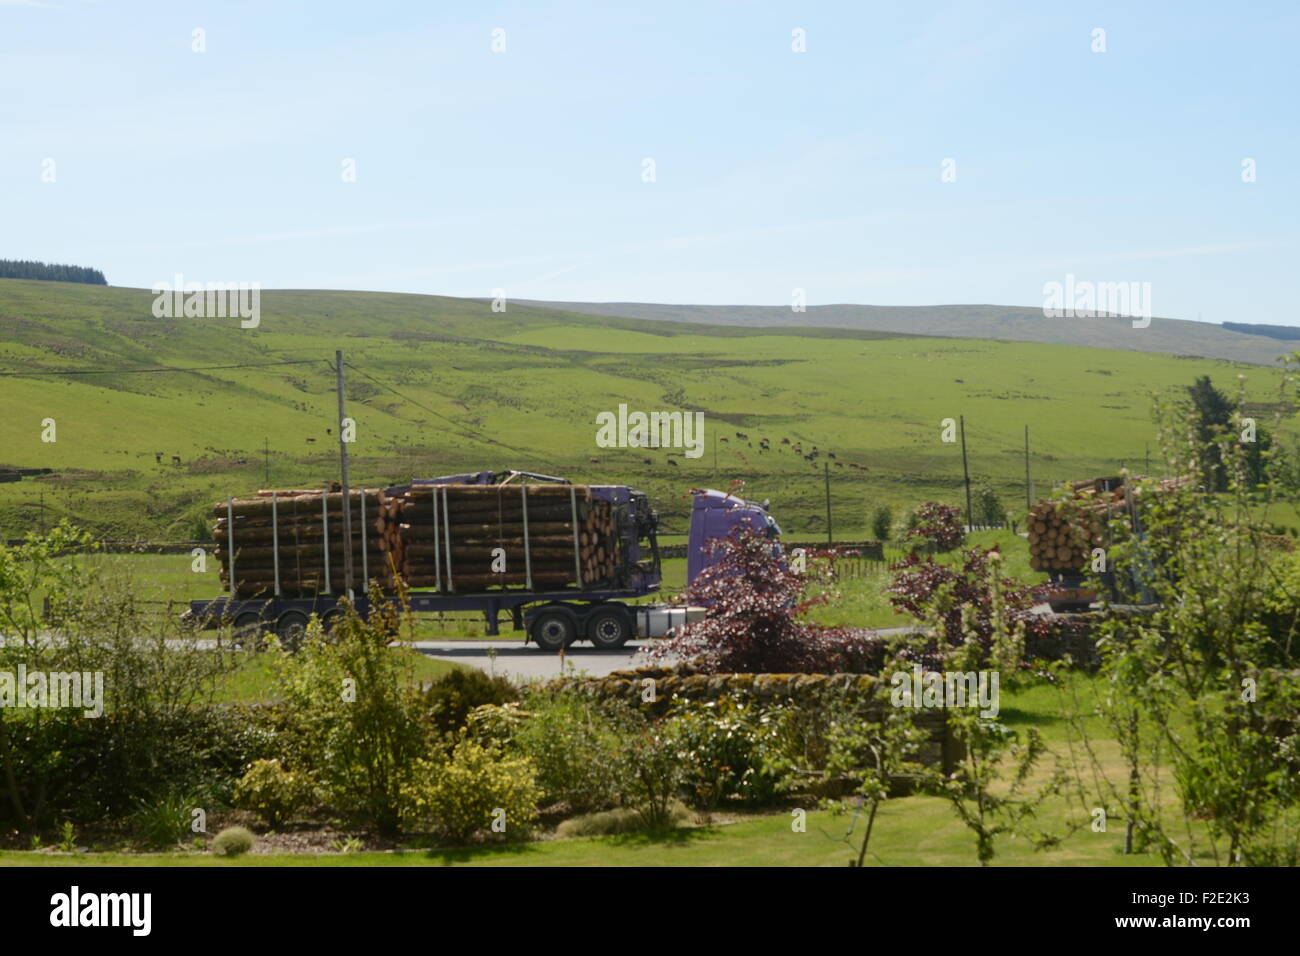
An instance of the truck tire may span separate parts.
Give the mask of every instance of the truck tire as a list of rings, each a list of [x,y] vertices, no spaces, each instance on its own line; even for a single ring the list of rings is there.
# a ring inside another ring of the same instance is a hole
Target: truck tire
[[[252,646],[257,647],[261,642],[260,637],[264,626],[260,613],[256,611],[245,611],[235,616],[232,627],[232,640],[242,647]]]
[[[621,606],[596,609],[585,619],[585,635],[597,649],[610,650],[621,648],[632,636],[632,623],[629,614]]]
[[[332,635],[335,627],[343,617],[343,610],[340,608],[334,608],[325,612],[321,617],[321,623],[322,629],[326,636]]]
[[[276,623],[276,633],[281,643],[287,650],[296,651],[304,639],[309,617],[305,613],[295,610],[287,610],[280,615]]]
[[[577,629],[575,620],[572,614],[565,610],[556,609],[542,611],[533,619],[529,634],[542,650],[557,651],[572,644],[577,639]]]

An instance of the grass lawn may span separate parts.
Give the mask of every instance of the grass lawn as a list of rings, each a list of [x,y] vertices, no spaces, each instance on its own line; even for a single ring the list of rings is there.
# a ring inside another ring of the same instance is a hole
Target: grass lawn
[[[845,866],[857,853],[845,839],[853,814],[810,811],[805,832],[792,832],[792,816],[785,812],[729,824],[686,829],[660,839],[639,835],[547,841],[470,849],[317,855],[255,854],[228,861],[205,854],[148,854],[95,853],[71,855],[12,851],[0,852],[0,866],[306,866]],[[867,864],[875,866],[961,866],[977,864],[973,844],[946,804],[936,798],[907,798],[886,804],[877,819]],[[1024,866],[1159,866],[1159,859],[1146,855],[1122,856],[1123,831],[1103,834],[1078,834],[1061,849],[1038,853],[1026,844],[1009,841],[1002,846],[996,864]],[[854,836],[859,837],[865,819],[859,819]]]
[[[275,682],[271,656],[266,654],[248,654],[237,666],[219,682],[216,692],[216,700],[222,702],[268,700],[273,694]],[[430,657],[408,648],[393,648],[393,653],[404,657],[411,663],[413,680],[420,683],[434,679],[452,670],[459,669],[465,665]]]

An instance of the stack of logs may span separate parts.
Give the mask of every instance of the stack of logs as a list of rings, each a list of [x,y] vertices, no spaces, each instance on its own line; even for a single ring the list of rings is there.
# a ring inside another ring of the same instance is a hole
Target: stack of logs
[[[377,489],[352,491],[351,534],[354,591],[361,591],[369,580],[388,590],[396,588],[398,576],[410,587],[467,593],[502,587],[591,587],[614,579],[622,562],[611,503],[594,498],[588,486],[532,485],[526,486],[528,554],[525,558],[524,492],[520,486],[418,485],[392,497]],[[236,597],[265,597],[275,594],[277,533],[280,594],[286,597],[308,596],[326,592],[326,538],[328,534],[328,585],[333,594],[344,590],[343,494],[318,490],[262,491],[254,498],[233,500]],[[230,587],[228,503],[214,505],[214,536],[223,586]]]
[[[1117,513],[1123,514],[1128,505],[1127,492],[1131,490],[1134,503],[1140,507],[1144,490],[1162,496],[1181,490],[1192,490],[1196,480],[1189,476],[1162,479],[1153,483],[1137,484],[1150,481],[1137,476],[1088,479],[1069,483],[1067,497],[1060,500],[1038,502],[1029,513],[1028,539],[1030,550],[1030,565],[1035,571],[1072,572],[1081,570],[1091,559],[1093,549],[1107,547],[1109,520]]]
[[[589,487],[547,484],[489,486],[449,485],[415,485],[403,494],[381,497],[372,526],[380,551],[389,556],[408,587],[470,592],[499,587],[587,587],[608,581],[618,572],[621,562],[612,504],[593,497]],[[528,550],[525,557],[525,499]]]
[[[341,593],[344,588],[344,537],[341,492],[323,494],[322,490],[262,490],[253,498],[233,500],[229,510],[233,512],[236,586],[236,597],[272,596],[275,592],[277,541],[280,593],[286,597],[302,597],[324,592],[327,566],[330,592]],[[380,513],[380,490],[353,490],[350,524],[354,590],[361,590],[364,572],[390,586],[387,558],[370,526]],[[215,554],[221,563],[221,581],[227,589],[230,582],[230,533],[227,502],[213,507]]]
[[[1062,500],[1038,502],[1030,511],[1028,529],[1031,568],[1038,571],[1059,572],[1078,572],[1091,560],[1093,548],[1105,548],[1110,515],[1122,507],[1125,500],[1124,477],[1109,477],[1070,482],[1068,488],[1068,497]]]

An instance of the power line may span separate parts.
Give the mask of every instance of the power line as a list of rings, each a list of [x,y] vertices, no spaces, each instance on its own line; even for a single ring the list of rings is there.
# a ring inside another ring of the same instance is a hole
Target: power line
[[[326,360],[320,359],[305,359],[265,363],[247,363],[227,365],[196,367],[166,367],[144,368],[102,369],[0,371],[0,376],[11,377],[73,376],[78,375],[158,373],[240,369],[245,368],[257,368],[304,364],[314,364]]]

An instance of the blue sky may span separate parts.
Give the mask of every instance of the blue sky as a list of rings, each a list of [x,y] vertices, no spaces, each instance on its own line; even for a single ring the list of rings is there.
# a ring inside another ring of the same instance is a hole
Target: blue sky
[[[260,282],[264,288],[338,288],[520,298],[788,305],[797,287],[810,303],[1041,305],[1043,284],[1073,273],[1077,280],[1151,282],[1153,312],[1180,318],[1300,324],[1293,284],[1300,247],[1297,114],[1300,3],[774,3],[704,0],[688,3],[149,2],[0,0],[0,256],[100,266],[113,284],[144,287],[182,272],[188,280]],[[806,30],[806,53],[791,51],[793,29]],[[1257,181],[1242,183],[1242,159],[1255,160]],[[1093,29],[1105,29],[1105,53],[1092,53]],[[191,51],[194,28],[205,30],[206,52]],[[942,182],[941,163],[955,160],[956,182]],[[343,160],[356,160],[356,182],[343,182]],[[505,30],[505,52],[490,49],[495,28]],[[643,182],[643,159],[655,160],[655,182]],[[51,158],[56,181],[41,181]]]

